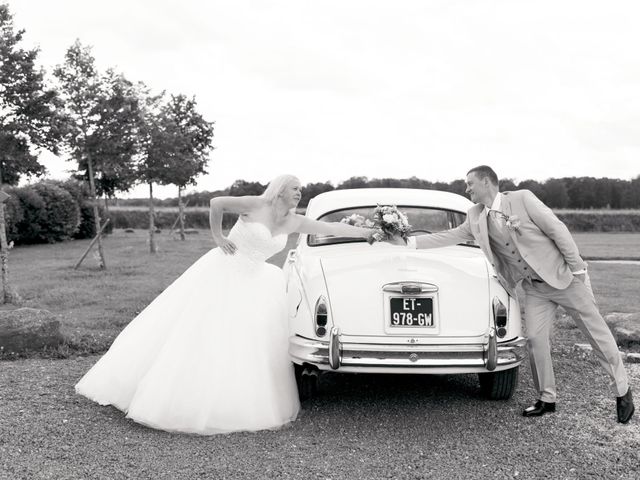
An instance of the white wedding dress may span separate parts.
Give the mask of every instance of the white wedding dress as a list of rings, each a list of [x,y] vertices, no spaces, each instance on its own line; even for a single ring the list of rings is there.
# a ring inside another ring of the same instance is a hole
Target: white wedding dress
[[[217,247],[202,257],[146,307],[120,334],[107,352],[76,385],[76,392],[103,405],[114,405],[136,422],[158,429],[203,434],[211,434],[276,428],[294,420],[300,408],[292,364],[288,354],[288,335],[284,277],[281,269],[264,261],[285,247],[287,238],[284,234],[273,236],[265,225],[239,219],[227,237],[239,248],[235,255],[226,255]]]

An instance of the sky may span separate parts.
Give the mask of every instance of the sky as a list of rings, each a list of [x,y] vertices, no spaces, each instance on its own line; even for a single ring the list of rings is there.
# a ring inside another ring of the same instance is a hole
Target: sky
[[[143,81],[155,91],[194,96],[205,119],[215,122],[214,150],[211,155],[207,175],[200,177],[195,190],[221,190],[239,179],[264,183],[283,172],[297,175],[302,183],[331,181],[335,184],[352,176],[405,178],[413,176],[433,181],[462,179],[471,167],[489,163],[502,178],[544,180],[551,177],[586,176],[632,179],[640,174],[640,3],[635,0],[328,0],[206,0],[112,0],[105,2],[81,0],[7,0],[17,28],[25,29],[26,45],[40,47],[39,63],[49,71],[63,60],[66,49],[77,39],[91,47],[101,70],[112,67],[134,81]],[[46,153],[41,156],[52,178],[65,178],[74,164]],[[176,187],[154,189],[159,196],[176,196]],[[125,196],[146,196],[147,188],[141,185]]]

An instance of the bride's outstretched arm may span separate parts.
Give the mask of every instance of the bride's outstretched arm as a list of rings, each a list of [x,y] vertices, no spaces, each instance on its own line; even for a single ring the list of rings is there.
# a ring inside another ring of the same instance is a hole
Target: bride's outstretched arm
[[[235,244],[226,238],[222,233],[222,219],[224,213],[235,213],[239,214],[246,213],[259,207],[262,201],[261,197],[255,196],[231,197],[224,196],[211,199],[210,204],[210,214],[209,214],[211,234],[215,242],[225,254],[234,254],[236,250]]]
[[[370,228],[358,227],[344,223],[338,222],[324,222],[310,219],[301,215],[296,214],[296,218],[297,224],[295,230],[296,232],[310,234],[320,234],[338,236],[363,238],[367,238],[375,232],[375,230]]]

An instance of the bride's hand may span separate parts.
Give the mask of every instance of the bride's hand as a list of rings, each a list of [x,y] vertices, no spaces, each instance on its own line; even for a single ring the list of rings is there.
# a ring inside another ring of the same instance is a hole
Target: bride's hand
[[[216,243],[221,250],[226,254],[229,255],[234,255],[237,250],[237,249],[236,245],[225,237],[222,237],[218,240],[216,240]]]

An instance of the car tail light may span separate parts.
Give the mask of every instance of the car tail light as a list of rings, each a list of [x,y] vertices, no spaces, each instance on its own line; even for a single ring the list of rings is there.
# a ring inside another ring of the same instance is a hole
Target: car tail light
[[[326,335],[327,331],[328,314],[328,310],[327,303],[324,297],[320,297],[316,303],[315,312],[315,318],[316,334],[321,337]]]
[[[507,333],[508,310],[504,304],[496,297],[495,297],[493,301],[493,312],[496,331],[496,335],[500,338],[503,338]]]

